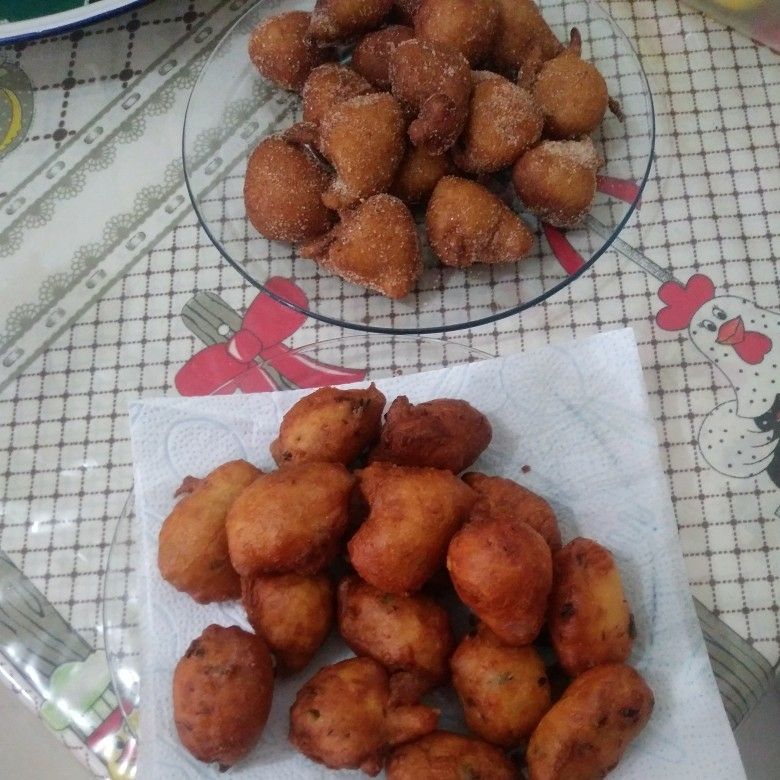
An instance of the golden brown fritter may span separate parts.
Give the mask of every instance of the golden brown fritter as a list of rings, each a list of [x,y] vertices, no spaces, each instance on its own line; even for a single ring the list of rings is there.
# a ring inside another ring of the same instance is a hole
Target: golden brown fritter
[[[596,173],[603,163],[591,139],[586,137],[578,141],[545,141],[521,156],[514,165],[512,177],[515,191],[526,207],[544,221],[559,227],[574,227],[580,224],[591,208],[597,185]]]
[[[440,155],[431,155],[422,148],[410,145],[397,171],[390,192],[409,205],[427,202],[438,181],[444,176],[453,173],[455,169],[448,153]]]
[[[381,770],[386,752],[392,747],[431,732],[437,725],[438,712],[422,705],[394,705],[390,703],[390,693],[387,672],[371,658],[352,658],[323,668],[301,688],[290,710],[290,742],[307,757],[332,769],[357,768],[372,776]]]
[[[405,151],[405,121],[401,104],[389,93],[376,93],[354,97],[339,103],[325,115],[320,126],[320,150],[335,168],[337,176],[321,199],[326,206],[339,210],[347,208],[372,195],[388,191]]]
[[[404,595],[418,590],[442,567],[450,539],[465,520],[475,499],[474,492],[450,472],[428,468],[409,468],[376,462],[359,472],[360,488],[370,506],[369,516],[348,543],[350,561],[363,580],[386,592]]]
[[[347,526],[349,499],[355,479],[343,465],[335,463],[300,463],[260,476],[246,488],[230,508],[226,522],[230,558],[236,571],[242,576],[294,572],[310,575],[321,571],[337,554],[341,537]]]
[[[507,750],[525,743],[551,704],[550,686],[544,663],[534,646],[512,647],[501,644],[495,636],[483,626],[479,631],[466,636],[458,646],[451,660],[453,685],[462,705],[467,726],[476,735]]]
[[[361,75],[350,68],[336,64],[324,64],[312,70],[303,87],[302,93],[303,113],[303,121],[318,128],[324,117],[341,102],[372,91],[372,86]]]
[[[414,18],[415,37],[460,52],[472,66],[482,62],[488,54],[498,26],[498,7],[495,0],[423,0]]]
[[[468,522],[452,539],[447,554],[447,567],[454,586],[461,600],[496,634],[500,641],[513,646],[527,645],[537,637],[545,620],[549,594],[552,586],[552,559],[550,549],[542,537],[528,525],[516,520],[489,518],[480,518]]]
[[[427,467],[452,471],[458,473],[471,465],[488,446],[492,436],[492,429],[486,417],[467,402],[459,399],[436,399],[418,404],[411,404],[406,396],[398,396],[387,411],[378,446],[371,453],[371,460],[391,462],[397,465]]]
[[[386,767],[387,780],[495,780],[520,780],[520,772],[500,749],[481,740],[445,731],[436,731],[424,737],[394,750]]]
[[[581,42],[579,33],[575,27],[571,34],[571,42],[568,48],[543,65],[536,78],[533,88],[533,94],[544,116],[546,136],[557,139],[573,139],[588,134],[600,124],[605,114],[609,99],[606,82],[595,66],[580,58]]]
[[[335,214],[323,205],[322,198],[332,180],[325,168],[306,149],[277,137],[270,137],[263,140],[249,157],[244,185],[244,200],[248,218],[254,227],[266,238],[290,242],[301,241],[321,234],[329,229],[334,222]]]
[[[493,74],[490,78],[479,78],[474,85],[471,97],[469,116],[465,129],[452,151],[455,164],[464,171],[477,174],[492,173],[510,165],[525,151],[536,143],[542,135],[543,116],[530,93],[505,78]]]
[[[431,598],[421,595],[404,596],[385,593],[354,576],[348,576],[341,581],[338,590],[338,615],[339,629],[346,643],[356,654],[369,656],[382,665],[390,674],[391,699],[398,702],[417,702],[421,696],[445,682],[449,675],[448,660],[453,648],[453,640],[447,612]]]
[[[196,602],[203,603],[233,599],[240,597],[240,579],[230,562],[225,524],[228,511],[238,496],[261,472],[246,461],[238,460],[221,465],[202,480],[188,479],[188,490],[164,521],[159,533],[158,564],[161,576],[178,590],[188,593]]]
[[[620,664],[608,664],[591,669],[580,676],[567,688],[562,697],[542,719],[530,740],[526,754],[530,780],[558,780],[562,778],[575,778],[579,780],[600,780],[615,767],[631,742],[644,727],[650,718],[654,704],[653,693],[639,674],[629,666]]]
[[[223,767],[230,767],[249,753],[258,742],[270,712],[273,689],[273,664],[270,653],[262,639],[235,626],[210,625],[191,644],[176,666],[173,677],[173,707],[175,724],[181,742],[194,757],[203,762],[217,762]]]
[[[299,255],[315,260],[320,265],[348,281],[374,290],[394,299],[402,298],[411,292],[422,270],[422,258],[414,220],[407,207],[399,199],[387,194],[379,194],[369,198],[353,210],[342,215],[342,220],[326,236],[299,247]]]
[[[552,644],[561,665],[568,675],[575,676],[597,665],[624,662],[630,656],[634,635],[633,619],[623,589],[619,571],[610,552],[593,540],[577,537],[556,553],[553,559],[554,570],[553,587],[549,603],[548,622]]]
[[[431,154],[442,154],[454,144],[464,127],[467,119],[471,89],[470,67],[467,60],[457,52],[415,39],[411,39],[396,46],[390,57],[390,79],[393,93],[415,118],[410,125],[408,133],[413,144],[423,148]]]
[[[335,53],[332,49],[318,47],[306,39],[310,22],[311,14],[301,11],[293,11],[269,17],[255,27],[250,37],[248,48],[250,60],[264,77],[279,87],[299,92],[312,69],[321,64],[335,58]]]
[[[511,480],[496,476],[490,476],[476,472],[464,474],[462,479],[477,492],[478,498],[470,514],[470,518],[489,517],[500,519],[519,520],[529,525],[543,537],[553,552],[561,548],[561,537],[556,517],[548,502],[540,496]]]
[[[351,64],[353,68],[373,85],[378,88],[384,90],[390,90],[389,63],[391,54],[395,47],[404,41],[415,37],[414,29],[403,25],[391,25],[382,29],[367,34],[358,43],[353,51]]]
[[[536,56],[544,60],[552,58],[563,48],[544,19],[537,5],[531,0],[496,0],[499,13],[498,27],[491,49],[491,58],[496,69],[512,77],[524,64],[537,46]]]
[[[476,263],[510,263],[521,259],[529,253],[534,243],[534,236],[524,222],[496,196],[483,186],[463,178],[454,176],[447,176],[440,179],[429,201],[425,219],[429,242],[432,249],[444,265],[464,268]]]
[[[308,32],[309,37],[314,41],[323,44],[345,41],[359,34],[377,28],[389,13],[393,4],[393,0],[316,0]]]
[[[279,466],[307,461],[350,464],[369,446],[378,439],[381,428],[381,418],[385,403],[385,397],[373,383],[367,388],[345,389],[333,387],[322,387],[300,399],[285,413],[280,426],[278,438],[270,444],[271,455]]]
[[[413,25],[415,15],[421,4],[422,0],[394,0],[394,15],[398,17],[405,25]]]
[[[277,660],[278,667],[285,673],[294,673],[305,667],[325,640],[333,624],[335,595],[333,584],[327,574],[309,575],[290,573],[277,575],[260,575],[242,579],[242,596],[248,619],[256,633],[264,638]]]

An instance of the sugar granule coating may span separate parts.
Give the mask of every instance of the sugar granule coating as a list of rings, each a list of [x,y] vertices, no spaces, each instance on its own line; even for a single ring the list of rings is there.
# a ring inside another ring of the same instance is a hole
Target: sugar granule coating
[[[439,180],[444,176],[455,172],[455,168],[448,153],[438,155],[429,153],[423,148],[410,145],[407,149],[406,153],[400,164],[390,191],[406,203],[411,204],[423,203],[427,201]]]
[[[545,21],[537,5],[531,0],[495,0],[498,6],[499,18],[496,34],[491,47],[491,60],[496,69],[513,78],[526,62],[536,46],[540,59],[544,61],[554,57],[563,47]]]
[[[353,52],[351,64],[353,68],[376,87],[385,90],[390,89],[389,62],[392,51],[401,43],[415,37],[414,30],[410,27],[399,25],[391,25],[382,29],[365,35],[358,43]]]
[[[483,61],[489,52],[498,24],[498,7],[495,0],[423,0],[414,18],[414,25],[416,37],[460,52],[472,66]]]
[[[342,42],[354,36],[377,28],[389,13],[393,4],[392,0],[316,0],[307,34],[312,40],[322,44]]]
[[[294,11],[270,17],[255,27],[251,34],[248,46],[249,58],[262,75],[278,86],[289,90],[300,91],[311,70],[315,67],[334,58],[335,54],[332,49],[317,47],[306,39],[311,14],[300,11]]]
[[[338,64],[324,64],[312,70],[303,87],[302,93],[303,111],[303,121],[318,126],[326,114],[343,101],[373,91],[370,83],[352,69]]]

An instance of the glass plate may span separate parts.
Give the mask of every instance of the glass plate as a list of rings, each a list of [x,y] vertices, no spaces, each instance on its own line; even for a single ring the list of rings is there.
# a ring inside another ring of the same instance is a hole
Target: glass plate
[[[139,700],[139,681],[140,650],[138,632],[136,549],[134,529],[134,501],[131,493],[117,523],[109,553],[103,588],[103,620],[105,648],[113,685],[129,730],[136,737]],[[301,380],[301,386],[314,387],[321,383],[314,378],[323,375],[316,368],[321,363],[365,372],[365,380],[431,370],[493,357],[487,353],[459,343],[421,337],[391,337],[356,335],[319,342],[296,349],[292,354],[312,360],[312,375]],[[279,376],[272,360],[260,365],[270,376]],[[286,379],[281,389],[290,388]],[[284,356],[285,362],[290,360],[289,354]]]
[[[184,174],[193,204],[204,229],[223,256],[252,284],[291,307],[326,322],[357,330],[390,333],[434,333],[481,325],[524,310],[548,298],[585,272],[610,245],[633,213],[647,179],[653,155],[655,131],[652,97],[643,69],[629,40],[606,11],[593,0],[540,0],[543,14],[561,40],[567,40],[571,27],[580,28],[585,56],[594,62],[605,77],[611,96],[620,101],[626,117],[623,124],[609,112],[594,137],[607,162],[599,178],[599,189],[590,217],[583,227],[563,233],[538,223],[531,215],[523,213],[506,176],[499,190],[538,233],[534,251],[524,261],[503,266],[477,266],[464,270],[443,267],[426,251],[425,269],[414,293],[397,302],[338,279],[309,260],[299,260],[292,246],[262,238],[246,219],[242,192],[246,158],[263,137],[282,130],[300,118],[300,98],[295,94],[274,87],[263,79],[247,59],[247,42],[252,28],[268,16],[293,9],[310,9],[313,4],[291,0],[261,1],[246,12],[223,37],[205,63],[192,92],[186,112],[183,137]],[[286,300],[264,286],[271,277],[289,277],[305,292],[306,302]]]

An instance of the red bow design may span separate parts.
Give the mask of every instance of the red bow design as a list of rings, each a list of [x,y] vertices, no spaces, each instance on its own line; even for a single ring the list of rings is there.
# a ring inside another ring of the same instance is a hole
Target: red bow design
[[[175,385],[180,395],[189,396],[243,392],[262,392],[288,388],[305,388],[358,381],[365,377],[366,371],[328,365],[297,354],[282,342],[299,329],[306,319],[305,315],[260,292],[249,307],[243,318],[241,328],[224,342],[210,345],[193,356],[176,374]],[[290,280],[275,276],[266,283],[266,287],[281,298],[304,308],[308,303],[305,293]]]

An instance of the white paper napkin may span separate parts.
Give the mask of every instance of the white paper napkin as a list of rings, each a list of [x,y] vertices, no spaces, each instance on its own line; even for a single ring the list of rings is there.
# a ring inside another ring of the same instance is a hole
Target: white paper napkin
[[[555,506],[565,541],[582,534],[600,541],[615,553],[635,616],[638,636],[631,660],[655,691],[656,705],[651,721],[610,777],[643,780],[658,776],[667,780],[700,778],[738,780],[745,776],[711,670],[687,584],[669,492],[663,472],[632,330],[613,331],[567,345],[425,373],[379,380],[377,384],[389,399],[404,393],[414,402],[440,397],[464,398],[489,416],[493,427],[493,442],[474,468],[514,479],[545,496]],[[131,419],[138,529],[141,550],[142,700],[139,779],[221,777],[216,768],[196,762],[178,743],[172,716],[171,683],[173,668],[190,643],[209,623],[247,625],[239,604],[201,607],[160,579],[156,564],[158,530],[173,503],[173,492],[186,474],[201,476],[228,459],[243,457],[265,469],[274,467],[268,449],[284,412],[308,390],[266,394],[148,400],[132,404]],[[304,672],[277,685],[270,720],[256,751],[228,773],[235,778],[285,778],[360,777],[360,772],[332,773],[295,752],[287,743],[288,709],[298,689],[320,666],[351,655],[334,636]],[[459,728],[458,708],[451,695],[441,694],[435,704],[444,708],[442,726]]]

